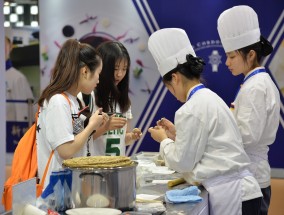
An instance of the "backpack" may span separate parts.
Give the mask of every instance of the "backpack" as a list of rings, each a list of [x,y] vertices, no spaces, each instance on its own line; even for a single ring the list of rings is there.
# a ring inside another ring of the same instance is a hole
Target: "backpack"
[[[37,149],[36,138],[37,122],[39,110],[39,106],[37,111],[35,119],[35,123],[29,129],[20,140],[15,150],[13,159],[12,164],[11,175],[4,184],[4,188],[2,196],[2,203],[4,206],[6,211],[12,209],[12,188],[14,185],[27,180],[33,178],[37,176],[38,165],[37,160]],[[41,194],[43,189],[44,183],[49,166],[52,157],[54,153],[53,149],[47,162],[43,176],[40,182],[36,184],[36,195],[38,198]],[[67,99],[70,106],[71,107],[70,99],[63,93],[61,94]]]

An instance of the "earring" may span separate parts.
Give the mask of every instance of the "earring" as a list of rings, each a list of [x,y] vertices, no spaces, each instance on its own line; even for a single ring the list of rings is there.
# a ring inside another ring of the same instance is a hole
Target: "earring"
[[[88,71],[86,67],[85,66],[84,77],[86,79],[87,79],[87,75]]]

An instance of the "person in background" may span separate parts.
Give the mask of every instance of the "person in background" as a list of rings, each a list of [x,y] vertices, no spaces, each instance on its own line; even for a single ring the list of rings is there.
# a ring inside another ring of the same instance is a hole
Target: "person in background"
[[[100,83],[90,97],[89,95],[85,101],[82,94],[77,95],[84,107],[88,102],[90,105],[91,112],[95,111],[98,107],[102,107],[104,112],[106,112],[110,115],[110,119],[104,126],[97,130],[95,135],[94,146],[96,155],[107,155],[124,156],[126,145],[128,145],[139,139],[142,134],[140,129],[136,128],[130,131],[130,120],[132,119],[131,104],[128,93],[129,93],[129,81],[130,59],[129,53],[122,43],[115,41],[108,41],[100,44],[97,48],[98,51],[102,57],[103,65],[104,65],[100,77]]]
[[[102,112],[100,107],[89,119],[89,123],[85,128],[83,124],[84,120],[80,117],[79,106],[77,99],[77,95],[80,91],[86,94],[90,94],[99,82],[99,78],[102,68],[102,61],[100,56],[95,49],[87,44],[79,43],[77,40],[69,39],[63,45],[58,55],[51,77],[50,83],[43,91],[39,99],[38,103],[40,107],[39,115],[37,123],[37,132],[36,136],[37,140],[38,168],[39,179],[42,179],[47,162],[53,150],[54,152],[48,170],[44,186],[44,188],[48,185],[51,172],[62,168],[62,161],[73,157],[86,156],[89,151],[93,151],[91,147],[88,143],[88,139],[93,133],[107,122],[108,118],[107,114]]]
[[[268,160],[268,156],[269,146],[275,141],[280,119],[280,96],[279,91],[270,77],[266,70],[261,64],[261,59],[269,54],[274,50],[271,45],[260,33],[258,18],[256,13],[251,7],[244,5],[236,6],[222,12],[218,19],[218,32],[227,56],[226,64],[234,76],[240,75],[244,75],[244,79],[240,88],[231,107],[232,110],[242,136],[244,148],[252,163],[253,172],[261,188],[263,196],[261,207],[261,215],[267,214],[270,202],[271,193],[270,180],[270,166]]]
[[[34,118],[34,115],[30,116],[30,110],[32,110],[32,107],[29,108],[28,101],[31,101],[31,105],[33,103],[34,97],[30,86],[28,82],[26,77],[20,71],[13,67],[12,62],[10,59],[10,54],[13,48],[13,46],[9,38],[5,35],[5,49],[6,71],[5,75],[6,81],[6,121],[13,121],[28,122],[30,117]]]
[[[166,28],[154,32],[150,37],[148,43],[148,47],[157,65],[165,85],[172,94],[180,101],[184,103],[175,113],[174,124],[167,119],[163,118],[157,122],[157,125],[148,129],[153,139],[160,143],[160,154],[168,167],[182,174],[184,178],[188,183],[196,185],[202,184],[209,193],[209,198],[210,214],[218,215],[221,214],[236,214],[258,215],[259,208],[262,195],[258,183],[249,169],[250,161],[243,148],[240,133],[232,112],[221,98],[202,84],[200,80],[201,74],[203,70],[204,62],[201,58],[197,57],[192,47],[188,37],[184,30],[175,28]]]

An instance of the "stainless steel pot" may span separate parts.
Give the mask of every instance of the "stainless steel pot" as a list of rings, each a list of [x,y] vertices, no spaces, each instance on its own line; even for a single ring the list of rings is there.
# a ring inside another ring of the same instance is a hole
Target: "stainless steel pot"
[[[119,209],[123,211],[127,210],[131,210],[135,207],[136,193],[136,172],[137,162],[133,162],[133,164],[129,166],[124,167],[104,168],[73,168],[65,167],[72,171],[72,188],[71,192],[72,198],[75,208],[88,207],[106,207],[115,208]]]

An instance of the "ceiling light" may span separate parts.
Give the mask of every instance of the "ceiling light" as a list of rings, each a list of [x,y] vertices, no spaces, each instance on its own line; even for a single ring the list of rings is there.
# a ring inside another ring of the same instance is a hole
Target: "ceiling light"
[[[6,15],[10,14],[10,7],[8,6],[4,6],[3,9],[3,13]]]
[[[10,22],[9,21],[5,21],[4,23],[4,27],[10,27]]]
[[[34,27],[38,27],[38,21],[31,21],[31,26]]]
[[[22,5],[18,5],[16,8],[16,13],[20,15],[24,13],[24,9]]]
[[[18,15],[16,14],[10,14],[10,18],[9,16],[10,22],[14,23],[18,21]]]
[[[19,27],[20,27],[24,26],[24,22],[22,21],[18,21],[20,22],[16,22],[16,26]]]
[[[38,6],[34,5],[30,7],[30,14],[35,15],[39,14],[38,13]]]

